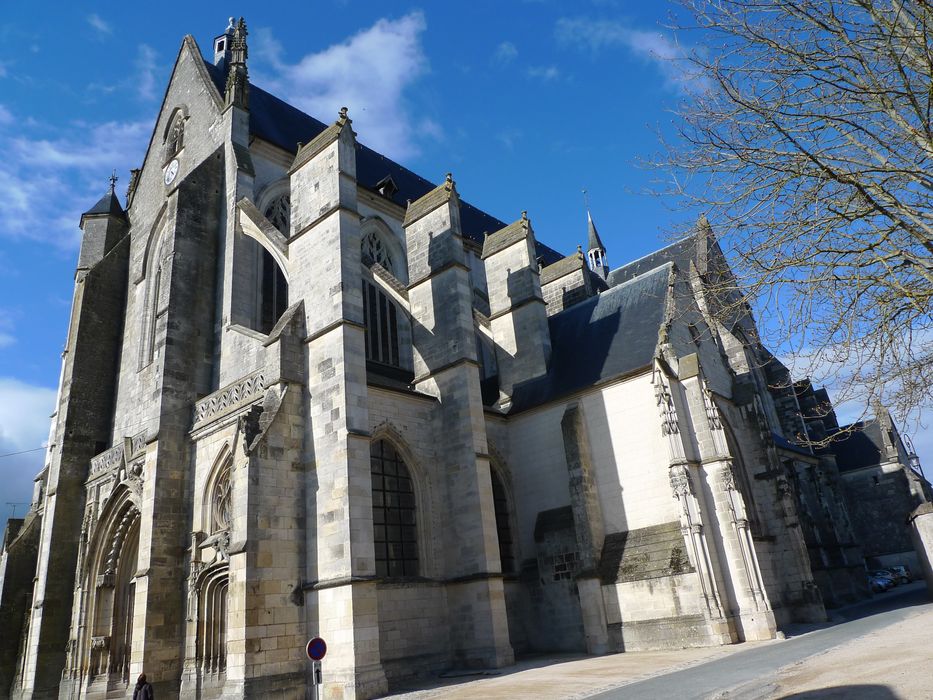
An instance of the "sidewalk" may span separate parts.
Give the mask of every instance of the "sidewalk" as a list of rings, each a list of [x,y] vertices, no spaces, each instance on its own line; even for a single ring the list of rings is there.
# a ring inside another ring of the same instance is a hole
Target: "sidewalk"
[[[830,624],[791,627],[787,631],[789,639],[731,645],[723,647],[650,652],[630,652],[599,657],[556,655],[523,660],[513,666],[476,675],[441,678],[389,696],[393,700],[473,699],[562,700],[601,696],[605,698],[715,698],[735,700],[762,700],[783,697],[802,690],[813,691],[807,698],[881,698],[885,700],[933,699],[930,651],[933,647],[933,604],[927,603],[922,583],[913,584],[863,603],[834,611]]]

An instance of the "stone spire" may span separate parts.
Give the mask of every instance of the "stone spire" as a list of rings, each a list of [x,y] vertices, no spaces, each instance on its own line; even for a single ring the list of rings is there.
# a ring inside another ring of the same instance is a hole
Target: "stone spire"
[[[248,33],[245,20],[241,17],[237,23],[230,40],[230,53],[225,94],[225,105],[239,107],[245,110],[249,109],[249,87],[247,67],[246,63],[248,55],[248,50],[246,38]]]
[[[587,256],[590,269],[600,275],[603,279],[607,278],[609,273],[605,248],[600,238],[589,209],[586,197],[586,190],[583,190],[587,214],[588,228],[588,251]]]

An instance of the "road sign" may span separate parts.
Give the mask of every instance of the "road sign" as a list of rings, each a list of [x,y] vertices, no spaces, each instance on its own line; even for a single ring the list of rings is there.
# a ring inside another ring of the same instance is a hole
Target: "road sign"
[[[322,638],[316,637],[307,642],[307,654],[310,659],[314,661],[319,661],[324,658],[327,650],[327,646],[325,642]]]

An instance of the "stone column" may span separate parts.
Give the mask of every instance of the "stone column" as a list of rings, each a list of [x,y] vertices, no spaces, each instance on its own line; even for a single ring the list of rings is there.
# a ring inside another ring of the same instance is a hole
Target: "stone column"
[[[440,401],[436,419],[439,458],[443,461],[436,473],[445,475],[450,502],[445,531],[445,573],[452,581],[447,589],[454,662],[471,666],[501,666],[514,662],[509,638],[478,365],[472,306],[472,288],[461,237],[459,199],[450,174],[445,183],[409,206],[405,219],[409,267],[409,297],[412,315],[415,386],[419,391],[436,396]]]
[[[386,692],[387,684],[380,657],[372,514],[372,499],[359,226],[356,173],[355,136],[344,108],[338,121],[298,151],[291,173],[290,295],[304,301],[307,335],[308,414],[305,422],[308,520],[307,578],[312,582],[306,601],[310,636],[322,636],[329,645],[324,693],[327,698],[364,698]]]

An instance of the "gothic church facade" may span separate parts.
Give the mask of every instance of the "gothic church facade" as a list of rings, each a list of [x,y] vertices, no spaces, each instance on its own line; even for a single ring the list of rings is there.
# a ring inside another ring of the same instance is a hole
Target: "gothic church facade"
[[[801,525],[799,469],[822,468],[817,457],[792,443],[801,422],[793,394],[775,394],[763,368],[772,368],[747,312],[728,325],[719,320],[706,281],[729,272],[709,225],[701,221],[693,236],[614,271],[591,221],[588,253],[564,256],[537,241],[527,214],[507,224],[462,201],[451,176],[436,186],[361,144],[346,110],[327,126],[249,83],[243,20],[214,40],[214,61],[206,61],[190,36],[182,44],[143,165],[134,173],[124,207],[112,190],[81,218],[83,237],[58,401],[45,467],[37,477],[33,509],[4,548],[0,613],[16,633],[0,641],[0,694],[18,698],[126,698],[138,673],[146,671],[160,698],[305,697],[309,668],[303,647],[315,635],[328,641],[324,678],[327,698],[371,698],[409,677],[455,667],[502,667],[524,652],[564,650],[600,653],[770,639],[783,623],[824,619],[824,597],[857,598],[865,585],[842,504],[816,540]]]

